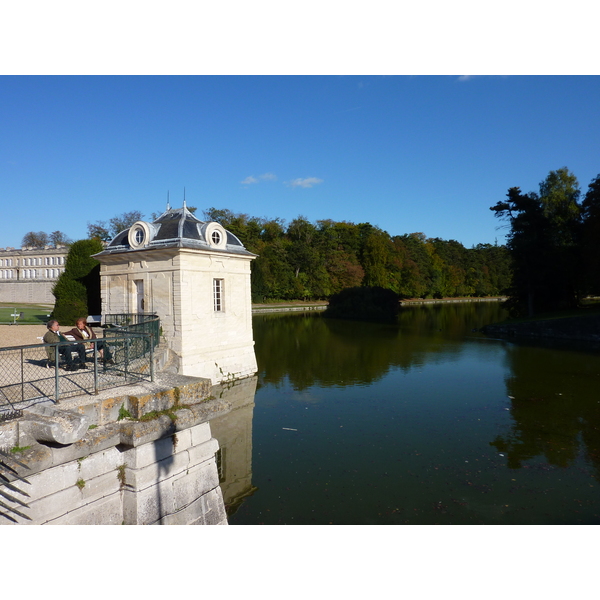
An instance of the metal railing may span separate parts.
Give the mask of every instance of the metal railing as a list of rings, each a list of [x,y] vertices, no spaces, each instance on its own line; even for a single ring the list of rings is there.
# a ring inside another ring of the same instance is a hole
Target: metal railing
[[[104,321],[105,327],[112,328],[116,327],[132,333],[139,333],[150,334],[152,337],[152,343],[155,348],[159,344],[160,325],[160,319],[155,313],[119,313],[117,314],[108,314],[104,316]]]
[[[81,364],[74,353],[72,361],[65,360],[65,352],[75,351],[79,342],[65,342],[0,348],[0,414],[4,414],[7,419],[10,414],[18,415],[23,408],[40,399],[49,399],[57,402],[60,398],[88,394],[96,394],[101,390],[131,384],[141,380],[154,380],[153,364],[155,343],[153,334],[142,331],[130,331],[124,328],[104,330],[104,337],[92,340],[86,340],[85,344],[91,349],[86,354],[85,368],[67,369],[69,362],[78,368]],[[102,342],[109,345],[113,362],[103,362],[98,345]]]
[[[127,363],[154,350],[159,343],[160,339],[160,319],[156,314],[152,313],[148,314],[144,313],[120,313],[105,315],[104,320],[105,331],[104,336],[109,342],[114,336],[118,336],[120,332],[128,332],[129,334],[141,336],[134,342],[132,339],[122,350],[127,359]],[[119,346],[118,342],[114,345]]]

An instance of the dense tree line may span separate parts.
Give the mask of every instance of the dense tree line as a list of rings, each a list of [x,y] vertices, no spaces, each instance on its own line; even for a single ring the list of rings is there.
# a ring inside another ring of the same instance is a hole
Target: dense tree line
[[[508,189],[507,198],[490,208],[502,220],[506,221],[510,229],[507,246],[513,261],[513,281],[509,291],[511,312],[516,315],[533,315],[540,312],[577,307],[582,297],[591,294],[600,295],[600,174],[592,181],[584,199],[580,202],[581,191],[576,176],[564,167],[550,173],[539,185],[539,192],[522,193],[518,186]]]
[[[234,213],[226,209],[210,208],[203,213],[206,221],[217,221],[239,238],[248,250],[258,255],[252,266],[252,285],[253,301],[326,299],[346,288],[360,286],[380,287],[391,290],[405,298],[485,296],[502,294],[510,286],[511,274],[510,258],[504,246],[481,244],[469,249],[454,240],[447,241],[437,238],[427,238],[422,232],[393,236],[369,223],[356,224],[344,221],[320,220],[313,224],[301,215],[286,225],[281,219],[265,219]]]
[[[205,221],[217,221],[239,238],[248,250],[258,255],[252,266],[252,302],[327,299],[345,289],[360,286],[379,287],[391,290],[403,298],[427,298],[485,296],[509,294],[512,314],[533,314],[544,311],[577,306],[583,295],[600,295],[600,173],[590,184],[582,202],[578,179],[564,167],[550,173],[540,184],[538,192],[522,193],[519,187],[509,188],[506,199],[489,208],[509,226],[507,246],[480,244],[468,249],[457,241],[426,237],[422,232],[393,236],[371,223],[355,223],[325,219],[312,223],[301,215],[287,224],[281,219],[258,218],[224,209],[210,208],[203,213]],[[88,223],[89,238],[107,241],[143,217],[140,211],[132,211],[104,222]],[[49,238],[31,233],[26,238],[30,244],[46,243]]]
[[[506,247],[481,243],[469,250],[455,240],[446,241],[439,238],[427,238],[422,232],[393,236],[369,223],[356,224],[344,221],[322,220],[312,223],[301,215],[287,224],[281,219],[258,218],[224,209],[210,208],[203,213],[203,220],[218,222],[238,237],[248,250],[258,255],[252,266],[252,302],[266,302],[276,300],[306,300],[327,299],[345,289],[360,286],[379,287],[391,290],[403,298],[421,297],[426,298],[485,296],[503,294],[510,284],[511,276],[510,258]],[[88,237],[107,241],[143,217],[141,211],[132,211],[103,222],[88,223]]]

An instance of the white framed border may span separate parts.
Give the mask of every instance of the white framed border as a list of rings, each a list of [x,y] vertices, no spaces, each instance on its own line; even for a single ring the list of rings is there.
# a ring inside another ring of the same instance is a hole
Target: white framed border
[[[214,248],[225,249],[227,244],[227,232],[220,224],[215,222],[210,222],[207,226],[205,230],[205,238],[208,245]]]
[[[130,227],[128,235],[128,240],[130,247],[136,249],[146,247],[151,240],[151,231],[148,223],[142,221],[138,221]],[[141,231],[142,235],[141,239],[138,239],[138,235]]]

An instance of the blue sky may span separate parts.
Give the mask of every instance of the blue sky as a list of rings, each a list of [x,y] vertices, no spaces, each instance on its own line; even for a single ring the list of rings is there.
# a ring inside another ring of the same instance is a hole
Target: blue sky
[[[168,193],[173,207],[182,205],[184,190],[188,205],[198,207],[198,215],[208,207],[225,208],[253,216],[291,220],[300,215],[313,222],[326,219],[373,223],[393,235],[420,231],[431,237],[457,240],[468,247],[478,243],[504,243],[504,233],[488,208],[503,198],[511,185],[534,191],[550,171],[566,166],[578,177],[583,192],[600,170],[600,76],[217,76],[0,76],[0,197],[4,210],[21,218],[0,220],[0,247],[18,246],[27,231],[62,231],[74,240],[86,237],[87,224],[133,210],[140,210],[146,217],[165,208]]]

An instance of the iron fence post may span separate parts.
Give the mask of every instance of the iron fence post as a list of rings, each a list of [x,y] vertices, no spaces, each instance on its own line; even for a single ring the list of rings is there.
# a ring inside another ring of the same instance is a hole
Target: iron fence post
[[[124,342],[125,356],[125,376],[126,378],[128,374],[129,360],[129,350],[130,340],[131,339],[126,336],[123,337]]]
[[[99,392],[98,381],[98,373],[97,350],[97,340],[92,340],[93,348],[94,370],[94,393],[96,396]]]
[[[55,357],[54,365],[55,369],[55,402],[58,403],[59,397],[59,355],[58,344],[54,345]]]
[[[150,373],[151,381],[154,382],[154,338],[153,334],[150,334]]]
[[[20,353],[21,357],[21,361],[20,359],[21,367],[21,392],[22,400],[23,402],[25,398],[24,393],[24,364],[23,349],[22,347]]]

